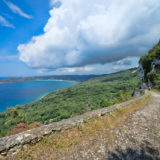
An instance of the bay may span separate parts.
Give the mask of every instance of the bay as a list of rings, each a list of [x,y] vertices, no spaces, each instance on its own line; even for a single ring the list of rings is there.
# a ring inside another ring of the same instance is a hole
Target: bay
[[[69,87],[78,83],[79,82],[69,81],[33,81],[29,82],[12,83],[8,84],[0,84],[0,112],[2,112],[6,110],[8,106],[9,107],[18,105],[22,105],[30,103],[40,99],[40,98],[44,96],[48,93],[51,92],[67,87]]]

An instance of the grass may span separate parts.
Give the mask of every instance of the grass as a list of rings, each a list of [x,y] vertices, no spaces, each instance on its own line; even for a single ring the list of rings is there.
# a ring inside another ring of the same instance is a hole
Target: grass
[[[151,98],[150,94],[147,98],[139,100],[136,102],[130,104],[125,107],[117,107],[117,110],[109,114],[99,118],[95,118],[85,122],[86,123],[81,123],[79,124],[75,127],[71,129],[65,130],[59,131],[61,132],[56,132],[52,134],[49,136],[44,137],[40,142],[34,145],[29,145],[22,151],[17,155],[17,159],[27,160],[34,159],[38,160],[43,158],[46,159],[50,160],[54,158],[57,152],[58,153],[64,152],[69,150],[69,148],[81,143],[82,142],[87,140],[92,137],[96,135],[107,135],[107,137],[110,141],[114,140],[115,136],[111,133],[111,129],[115,129],[118,125],[126,123],[128,116],[138,110],[144,107],[144,105],[148,103],[151,99]]]
[[[153,93],[154,92],[160,93],[160,89],[152,89]]]

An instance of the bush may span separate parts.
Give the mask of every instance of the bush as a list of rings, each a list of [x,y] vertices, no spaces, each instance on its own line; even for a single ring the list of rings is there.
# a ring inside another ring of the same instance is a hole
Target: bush
[[[104,98],[104,99],[101,100],[100,105],[102,108],[105,107],[112,105],[112,102],[109,100]]]
[[[149,72],[147,75],[147,79],[149,79],[153,85],[156,85],[156,82],[158,78],[158,75],[154,72]]]

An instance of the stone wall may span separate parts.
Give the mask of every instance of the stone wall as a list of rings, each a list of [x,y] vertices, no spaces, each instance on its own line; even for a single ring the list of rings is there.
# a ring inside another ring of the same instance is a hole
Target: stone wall
[[[148,94],[146,92],[145,95],[144,95],[140,97],[134,98],[131,100],[125,102],[101,109],[100,109],[86,113],[82,115],[78,116],[58,122],[47,125],[44,125],[40,127],[30,130],[11,136],[5,137],[0,139],[0,158],[1,156],[5,156],[8,154],[14,154],[16,153],[24,147],[25,147],[26,144],[34,144],[40,141],[44,136],[52,134],[54,132],[59,131],[63,129],[68,129],[72,128],[80,123],[82,123],[87,120],[94,118],[103,116],[117,109],[117,107],[124,107],[131,103],[132,103],[140,99],[146,98]]]

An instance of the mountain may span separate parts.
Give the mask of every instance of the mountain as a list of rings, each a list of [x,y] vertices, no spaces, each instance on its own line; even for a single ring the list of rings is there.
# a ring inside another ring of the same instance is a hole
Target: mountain
[[[82,114],[88,111],[109,106],[118,103],[131,99],[133,91],[135,88],[140,86],[140,81],[138,69],[134,68],[129,70],[116,73],[108,75],[105,75],[93,78],[89,80],[78,84],[74,86],[50,93],[39,101],[22,106],[18,106],[9,108],[6,112],[0,113],[0,136],[4,136],[10,131],[14,128],[20,123],[24,123],[31,124],[34,122],[39,122],[43,124],[46,124],[59,121],[63,119],[67,119],[67,118]]]

